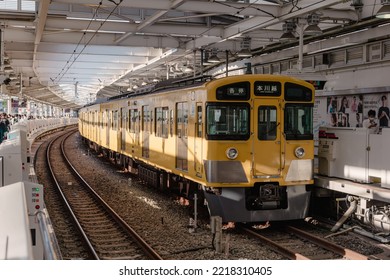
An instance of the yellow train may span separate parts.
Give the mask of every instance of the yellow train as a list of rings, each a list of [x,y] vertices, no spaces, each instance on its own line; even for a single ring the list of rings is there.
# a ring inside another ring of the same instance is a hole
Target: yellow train
[[[310,196],[307,185],[313,183],[313,160],[314,156],[313,123],[314,87],[309,83],[287,76],[250,74],[214,79],[202,77],[165,82],[146,92],[130,93],[110,99],[105,102],[84,107],[79,112],[79,132],[97,149],[101,149],[118,163],[135,172],[144,180],[160,188],[179,189],[181,193],[190,197],[196,192],[203,194],[207,202],[210,214],[221,216],[224,221],[249,222],[300,219],[305,217],[308,211]]]

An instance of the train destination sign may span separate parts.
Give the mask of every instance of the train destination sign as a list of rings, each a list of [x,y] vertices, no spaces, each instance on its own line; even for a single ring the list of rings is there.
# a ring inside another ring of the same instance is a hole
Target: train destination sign
[[[281,83],[277,82],[262,82],[258,81],[256,82],[255,83],[254,94],[257,96],[280,96],[281,94]]]
[[[250,96],[250,83],[248,82],[241,82],[239,83],[235,83],[224,86],[217,88],[216,92],[216,96],[218,100],[249,100]]]

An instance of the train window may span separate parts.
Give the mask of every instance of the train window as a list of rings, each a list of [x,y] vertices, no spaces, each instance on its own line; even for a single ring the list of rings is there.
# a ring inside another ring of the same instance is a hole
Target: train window
[[[162,116],[163,116],[162,123],[162,137],[164,138],[168,138],[168,134],[169,118],[169,111],[168,107],[164,107],[163,109]]]
[[[147,132],[149,131],[150,115],[149,106],[143,106],[142,109],[143,118],[142,125],[142,131]]]
[[[112,121],[112,126],[113,130],[117,130],[118,128],[118,111],[114,111],[112,112],[113,116]]]
[[[285,100],[288,101],[312,101],[313,95],[313,93],[311,89],[303,86],[291,83],[286,83],[285,86]]]
[[[313,140],[313,104],[293,104],[286,104],[285,108],[284,119],[284,132],[287,140]]]
[[[131,109],[129,112],[130,117],[129,124],[129,129],[131,133],[139,132],[138,131],[138,119],[139,121],[138,109]]]
[[[106,112],[106,119],[107,117],[106,122],[106,127],[109,128],[110,128],[111,120],[111,115],[109,111],[107,109]]]
[[[168,107],[160,107],[155,109],[155,114],[156,118],[155,125],[155,132],[157,137],[168,138],[168,111],[169,113]]]
[[[281,94],[281,84],[280,82],[264,81],[256,81],[254,85],[254,94],[257,96],[280,96]]]
[[[235,83],[222,86],[217,88],[216,93],[216,99],[219,100],[249,100],[250,98],[250,83],[248,82],[238,82],[240,83]]]
[[[212,140],[245,140],[249,139],[249,116],[250,108],[249,104],[245,103],[208,103],[206,106],[206,127],[207,139]]]
[[[277,108],[274,106],[259,106],[258,113],[258,139],[261,140],[275,140],[277,136],[277,128],[278,124],[277,115]]]
[[[162,109],[160,106],[159,108],[155,108],[155,114],[156,118],[155,125],[155,131],[156,137],[162,137]]]
[[[170,126],[169,131],[170,129],[170,136],[173,137],[173,133],[174,121],[174,110],[170,110],[170,115],[169,120]]]
[[[181,103],[177,103],[176,108],[176,135],[180,138],[187,138],[188,134],[188,103],[186,102],[179,102]]]

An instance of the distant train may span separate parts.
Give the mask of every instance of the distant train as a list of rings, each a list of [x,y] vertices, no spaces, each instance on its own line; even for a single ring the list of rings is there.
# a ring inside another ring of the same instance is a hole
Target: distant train
[[[313,161],[314,157],[313,120],[314,88],[311,84],[291,77],[278,75],[253,75],[232,76],[218,79],[199,77],[162,83],[147,91],[139,93],[131,92],[99,104],[92,104],[79,110],[79,132],[96,149],[104,152],[118,163],[139,175],[141,179],[162,189],[177,189],[184,195],[191,197],[195,192],[204,195],[211,215],[221,216],[223,221],[252,222],[299,219],[304,218],[308,211],[310,196],[306,186],[313,183]]]

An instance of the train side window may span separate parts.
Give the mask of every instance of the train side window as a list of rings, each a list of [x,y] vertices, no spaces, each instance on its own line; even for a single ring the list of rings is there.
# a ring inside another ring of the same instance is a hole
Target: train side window
[[[168,138],[168,114],[169,112],[168,107],[159,107],[155,109],[155,114],[156,118],[155,123],[155,129],[156,137]]]
[[[133,119],[131,114],[133,110],[129,110],[129,117],[127,127],[129,128],[129,132],[133,132],[131,131],[133,123]]]
[[[113,116],[112,121],[112,126],[113,130],[117,130],[118,128],[118,112],[117,110],[112,112]]]
[[[169,108],[167,107],[163,107],[162,110],[162,137],[164,138],[168,138],[168,127],[169,121],[168,123],[169,117]]]
[[[106,115],[107,117],[106,122],[106,126],[109,130],[110,127],[111,121],[111,112],[107,110],[106,111]]]
[[[149,131],[149,122],[150,117],[149,106],[143,106],[142,109],[142,127],[142,131],[147,132],[145,131]]]
[[[173,137],[173,133],[174,121],[174,111],[172,108],[170,111],[169,122],[170,126],[169,128],[170,132],[170,136]]]
[[[155,131],[156,137],[162,137],[162,108],[160,107],[156,108],[155,109],[155,114],[156,118],[155,125]]]
[[[131,132],[135,133],[138,132],[139,132],[139,114],[138,109],[133,109],[132,111],[131,120],[132,124],[132,128]]]
[[[277,108],[274,106],[259,106],[258,111],[258,139],[261,140],[275,140],[277,135]]]

